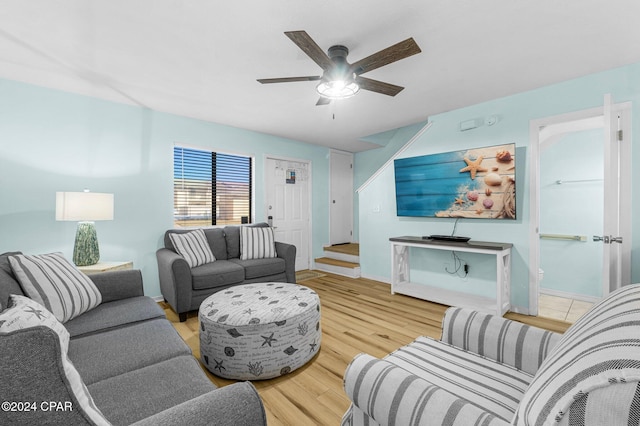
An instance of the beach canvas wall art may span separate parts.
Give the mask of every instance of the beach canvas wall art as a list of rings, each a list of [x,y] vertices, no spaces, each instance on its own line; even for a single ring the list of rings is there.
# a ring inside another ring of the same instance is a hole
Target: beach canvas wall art
[[[516,219],[515,160],[515,144],[507,144],[420,156],[394,160],[397,216],[472,218],[495,219]]]

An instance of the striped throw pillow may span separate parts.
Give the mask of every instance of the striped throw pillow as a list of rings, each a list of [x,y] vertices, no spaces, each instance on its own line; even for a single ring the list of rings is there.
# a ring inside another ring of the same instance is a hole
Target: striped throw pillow
[[[269,227],[254,227],[242,226],[240,229],[240,244],[241,260],[245,260],[277,257],[273,228]]]
[[[637,424],[640,417],[640,285],[630,285],[619,289],[597,304],[568,329],[558,344],[541,365],[522,400],[512,424],[517,425],[600,425]]]
[[[186,260],[190,267],[194,267],[213,262],[216,260],[212,252],[203,229],[197,229],[186,233],[170,233],[169,236],[178,254],[179,254]]]
[[[39,255],[18,255],[8,257],[14,274],[20,283],[25,293],[31,298],[49,310],[60,322],[64,323],[98,306],[102,301],[102,295],[90,278],[80,271],[64,257],[62,253],[51,253]]]

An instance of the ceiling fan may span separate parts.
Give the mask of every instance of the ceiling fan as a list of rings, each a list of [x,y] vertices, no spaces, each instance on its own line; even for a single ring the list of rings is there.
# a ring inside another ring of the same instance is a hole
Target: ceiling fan
[[[257,81],[263,84],[308,81],[320,81],[316,89],[320,97],[316,105],[325,105],[336,99],[343,99],[354,95],[361,89],[372,91],[390,96],[394,96],[404,89],[403,87],[360,76],[365,73],[416,54],[422,51],[412,37],[407,39],[351,64],[347,63],[348,48],[341,45],[331,46],[326,54],[305,31],[290,31],[285,33],[294,43],[322,68],[323,72],[322,76],[310,76],[258,79]]]

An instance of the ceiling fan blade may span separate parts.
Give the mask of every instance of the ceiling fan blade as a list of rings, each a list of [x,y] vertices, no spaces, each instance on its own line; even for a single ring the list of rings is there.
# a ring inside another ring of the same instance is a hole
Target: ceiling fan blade
[[[333,67],[333,63],[329,57],[305,31],[289,31],[284,33],[302,50],[315,62],[324,70],[327,70]]]
[[[316,104],[316,106],[327,105],[331,103],[332,101],[331,99],[324,97],[321,96],[318,100]]]
[[[352,64],[350,68],[351,71],[358,75],[365,73],[383,66],[416,54],[422,51],[412,37],[405,40],[396,44],[371,55]]]
[[[257,79],[257,81],[263,84],[278,83],[294,82],[305,81],[317,81],[321,79],[321,76],[304,76],[302,77],[293,77],[275,78],[261,79]]]
[[[403,87],[367,78],[361,76],[357,76],[355,80],[361,89],[367,90],[383,94],[390,96],[395,96],[405,88]]]

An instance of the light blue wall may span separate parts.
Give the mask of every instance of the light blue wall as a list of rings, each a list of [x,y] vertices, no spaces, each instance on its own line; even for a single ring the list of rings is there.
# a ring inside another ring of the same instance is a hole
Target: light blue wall
[[[381,148],[374,149],[362,152],[354,156],[354,190],[356,190],[363,184],[392,156],[400,149],[416,134],[428,123],[425,121],[398,129],[394,132],[385,132],[384,135],[392,135]],[[359,208],[358,195],[354,194],[354,241],[359,241]]]
[[[266,154],[312,160],[312,232],[314,256],[321,256],[323,244],[328,243],[328,149],[321,147],[236,128],[62,92],[7,80],[0,80],[0,252],[19,250],[31,254],[60,251],[71,259],[76,223],[55,221],[55,191],[80,191],[87,187],[94,192],[115,193],[115,220],[96,223],[101,251],[101,258],[105,260],[133,260],[134,267],[142,270],[146,295],[160,296],[155,250],[161,246],[164,231],[172,227],[173,197],[173,144],[177,143],[255,156],[256,221],[264,221],[263,159]]]
[[[616,102],[633,101],[636,109],[633,114],[634,142],[634,164],[640,164],[640,149],[637,142],[640,137],[637,104],[640,99],[640,63],[561,83],[524,93],[456,110],[431,117],[432,125],[401,157],[406,157],[507,143],[516,143],[516,157],[517,221],[460,220],[457,235],[465,235],[477,240],[513,242],[511,302],[518,308],[528,309],[529,266],[529,124],[530,120],[537,119],[574,111],[602,106],[604,94],[611,93]],[[359,228],[361,269],[364,276],[389,281],[391,269],[389,237],[407,235],[447,234],[452,231],[454,219],[401,218],[396,216],[393,166],[387,168],[359,194]],[[484,126],[464,132],[459,132],[459,122],[496,114],[499,119],[494,126]],[[632,265],[640,265],[640,237],[637,231],[632,243]],[[640,187],[633,184],[632,210],[640,213]],[[356,154],[356,168],[372,153]],[[632,280],[640,283],[640,268],[632,267]],[[473,282],[475,270],[487,268],[478,268],[470,261],[469,281]],[[633,229],[640,230],[640,214],[634,214]],[[633,182],[640,180],[640,167],[634,167]],[[361,176],[355,171],[361,181],[367,180],[367,172]],[[485,286],[483,291],[491,291],[480,279],[477,285]],[[469,285],[462,281],[460,285]]]
[[[593,242],[592,235],[603,235],[603,187],[604,169],[603,165],[604,143],[604,129],[593,129],[566,134],[540,151],[540,234],[580,235],[588,237],[583,241],[540,239],[540,266],[544,272],[544,277],[540,284],[541,289],[563,292],[583,296],[602,297],[602,272],[603,242]],[[558,179],[565,183],[557,184]]]

